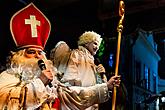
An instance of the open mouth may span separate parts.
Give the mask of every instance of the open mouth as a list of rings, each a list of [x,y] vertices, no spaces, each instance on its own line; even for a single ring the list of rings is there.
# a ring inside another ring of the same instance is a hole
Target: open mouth
[[[93,48],[93,51],[96,52],[97,50],[97,48]]]

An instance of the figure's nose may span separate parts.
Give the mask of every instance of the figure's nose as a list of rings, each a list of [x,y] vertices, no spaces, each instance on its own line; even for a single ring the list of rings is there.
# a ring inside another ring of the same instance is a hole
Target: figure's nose
[[[37,53],[36,51],[35,58],[41,58],[41,56],[42,55],[38,54],[38,51]]]

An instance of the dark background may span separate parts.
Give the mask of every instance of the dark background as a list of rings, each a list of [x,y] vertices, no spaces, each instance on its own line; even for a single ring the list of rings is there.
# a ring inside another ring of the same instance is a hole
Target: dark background
[[[10,20],[14,13],[15,13],[19,10],[24,7],[31,2],[33,2],[47,17],[51,23],[51,31],[50,36],[45,49],[49,53],[50,49],[52,49],[58,41],[62,40],[66,41],[68,45],[72,48],[77,48],[77,40],[80,35],[85,31],[95,31],[100,34],[105,38],[109,39],[115,37],[117,37],[117,33],[116,29],[119,19],[118,12],[118,8],[119,0],[6,0],[4,1],[0,1],[0,38],[1,36],[0,43],[0,59],[1,65],[5,65],[6,57],[8,55],[9,51],[15,49],[15,45],[10,32]],[[125,18],[123,23],[124,29],[122,35],[127,35],[133,32],[138,28],[141,28],[146,31],[152,31],[154,34],[154,39],[158,45],[158,53],[162,59],[159,63],[159,75],[163,78],[165,78],[165,67],[164,69],[165,61],[165,0],[125,0]]]

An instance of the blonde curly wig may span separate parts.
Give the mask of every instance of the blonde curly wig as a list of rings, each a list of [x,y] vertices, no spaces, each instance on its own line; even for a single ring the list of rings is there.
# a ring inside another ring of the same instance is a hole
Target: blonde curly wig
[[[99,47],[102,40],[101,35],[100,35],[93,31],[88,31],[84,33],[79,37],[78,44],[80,46],[90,42],[97,41],[99,42]]]

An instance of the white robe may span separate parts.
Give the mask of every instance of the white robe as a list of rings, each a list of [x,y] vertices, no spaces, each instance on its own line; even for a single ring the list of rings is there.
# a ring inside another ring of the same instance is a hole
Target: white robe
[[[33,78],[29,83],[25,83],[25,82],[20,80],[20,76],[19,78],[18,75],[4,71],[0,75],[0,110],[18,110],[22,109],[33,110],[39,107],[43,110],[47,110],[51,109],[45,102],[51,97],[52,97],[49,90],[47,89],[39,78]],[[96,103],[102,103],[108,100],[108,98],[109,98],[107,85],[105,83],[101,84],[100,84],[86,88],[82,87],[69,87],[71,88],[65,87],[55,84],[57,86],[52,91],[55,95],[56,97],[57,95],[61,102],[61,110],[75,110],[84,109]],[[52,88],[48,88],[51,89],[52,89]]]
[[[66,70],[62,79],[63,82],[68,82],[72,85],[75,86],[87,87],[96,85],[99,81],[99,83],[101,82],[102,84],[102,79],[98,77],[100,76],[98,74],[97,76],[96,65],[94,63],[94,58],[87,49],[82,46],[79,46],[79,49],[76,49],[72,51],[67,65]],[[98,105],[96,104],[91,107],[85,110],[98,110]]]

